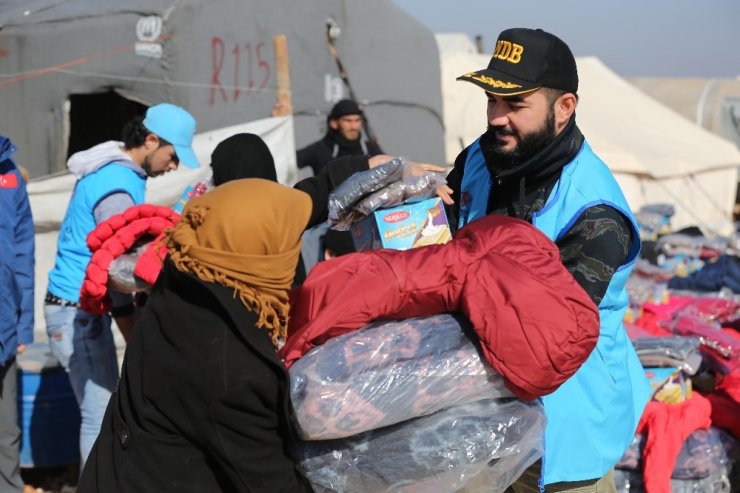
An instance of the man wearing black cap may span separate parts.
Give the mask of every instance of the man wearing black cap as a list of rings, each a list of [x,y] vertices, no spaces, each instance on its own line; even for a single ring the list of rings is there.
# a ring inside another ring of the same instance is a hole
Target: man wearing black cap
[[[513,492],[539,491],[542,484],[546,491],[615,491],[612,468],[629,445],[651,390],[621,321],[628,303],[625,285],[640,248],[636,223],[622,192],[605,164],[593,152],[575,123],[578,83],[576,63],[569,47],[559,38],[541,30],[517,28],[501,32],[488,68],[458,77],[481,87],[488,96],[487,114],[488,130],[458,156],[446,186],[438,192],[449,206],[450,223],[460,227],[487,214],[504,214],[531,222],[557,244],[564,264],[599,308],[600,333],[595,349],[577,372],[553,393],[542,398],[547,418],[544,456],[512,485]]]
[[[328,128],[325,137],[297,151],[297,163],[300,168],[309,166],[313,169],[314,175],[318,175],[319,171],[331,160],[344,156],[375,155],[384,153],[374,141],[362,139],[362,123],[363,113],[355,101],[345,98],[334,105],[327,119]]]

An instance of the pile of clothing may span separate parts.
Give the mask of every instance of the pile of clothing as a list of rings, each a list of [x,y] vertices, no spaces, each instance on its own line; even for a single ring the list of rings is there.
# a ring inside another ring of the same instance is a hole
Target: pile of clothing
[[[677,296],[668,290],[666,299],[658,303],[646,302],[634,324],[628,324],[628,332],[655,391],[643,414],[633,443],[617,465],[615,475],[618,492],[659,493],[699,491],[713,493],[730,493],[731,469],[739,457],[740,419],[740,340],[734,327],[740,314],[740,304],[734,300],[715,297],[695,297]]]
[[[354,492],[417,491],[457,491],[473,478],[482,475],[492,491],[503,491],[528,465],[541,456],[545,417],[541,405],[514,399],[497,374],[482,360],[469,324],[463,317],[443,314],[434,316],[397,321],[376,322],[358,331],[333,338],[308,353],[291,367],[291,395],[299,432],[304,440],[300,468],[318,491]]]

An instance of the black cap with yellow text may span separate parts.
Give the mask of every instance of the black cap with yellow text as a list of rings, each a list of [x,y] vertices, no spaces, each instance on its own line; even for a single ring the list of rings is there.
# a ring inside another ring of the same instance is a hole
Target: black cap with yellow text
[[[567,44],[557,37],[540,29],[514,28],[503,31],[499,36],[490,62],[486,69],[468,73],[457,78],[457,80],[472,82],[492,94],[503,96],[522,94],[544,87],[576,93],[578,88],[578,77],[575,59]]]

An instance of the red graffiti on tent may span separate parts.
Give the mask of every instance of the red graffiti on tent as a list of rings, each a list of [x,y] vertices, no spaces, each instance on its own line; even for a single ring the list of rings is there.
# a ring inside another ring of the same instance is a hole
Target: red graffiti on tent
[[[250,92],[263,90],[267,85],[272,74],[272,69],[270,63],[264,59],[265,42],[233,43],[231,50],[227,54],[227,46],[222,38],[214,36],[211,40],[211,61],[212,71],[211,80],[210,105],[214,106],[217,102],[226,103],[238,101],[242,92]]]

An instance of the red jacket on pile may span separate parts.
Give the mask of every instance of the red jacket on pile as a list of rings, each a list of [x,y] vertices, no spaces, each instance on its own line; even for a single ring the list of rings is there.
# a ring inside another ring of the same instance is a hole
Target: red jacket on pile
[[[552,392],[578,369],[594,348],[599,334],[599,318],[597,308],[563,265],[556,245],[529,223],[504,216],[487,216],[459,230],[454,240],[444,245],[436,245],[404,251],[382,250],[352,254],[318,264],[303,285],[291,294],[291,315],[288,341],[280,353],[288,366],[312,348],[335,336],[358,329],[378,318],[400,319],[449,312],[462,312],[469,318],[481,342],[484,357],[504,378],[510,390],[522,399],[532,399]]]

